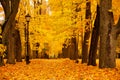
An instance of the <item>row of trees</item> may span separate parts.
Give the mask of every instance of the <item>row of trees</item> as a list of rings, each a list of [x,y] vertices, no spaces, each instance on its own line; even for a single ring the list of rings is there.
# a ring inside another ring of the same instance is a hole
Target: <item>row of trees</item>
[[[62,51],[62,53],[57,56],[60,58],[70,58],[72,60],[77,60],[79,56],[78,54],[78,50],[77,41],[75,36],[71,37],[73,38],[68,39],[67,38],[63,44]]]
[[[82,63],[87,63],[87,59],[88,61],[88,65],[92,65],[95,66],[96,64],[96,55],[98,43],[99,37],[100,35],[100,40],[99,57],[99,67],[102,68],[114,68],[116,65],[116,50],[115,52],[116,48],[116,44],[117,36],[119,33],[119,27],[120,22],[118,20],[118,22],[115,26],[114,23],[112,7],[112,0],[100,0],[100,5],[97,5],[97,13],[92,32],[91,42],[89,54],[89,59],[88,57],[88,53],[83,50],[88,50],[88,45],[86,45],[86,43],[89,37],[90,33],[88,28],[88,31],[85,32],[84,41],[86,41],[86,42],[83,42],[83,46],[82,57],[83,55]],[[88,1],[89,2],[85,5],[89,7],[86,8],[86,12],[89,12],[87,13],[86,14],[86,19],[90,18],[91,15],[90,10],[90,2]],[[90,26],[89,23],[86,23],[86,26],[89,27]],[[86,47],[84,46],[85,44],[86,46]]]
[[[99,36],[100,36],[100,40],[99,59],[99,67],[102,68],[113,68],[116,66],[115,57],[116,59],[116,54],[115,50],[116,46],[116,41],[117,35],[118,35],[120,31],[119,28],[120,24],[120,20],[119,19],[118,24],[114,25],[113,15],[112,8],[112,0],[100,0],[100,4],[97,7],[97,13],[96,17],[92,31],[91,43],[89,55],[89,60],[88,57],[88,41],[90,37],[90,31],[91,27],[90,23],[91,17],[91,2],[88,0],[86,0],[86,17],[85,17],[87,20],[85,28],[84,38],[82,50],[82,63],[88,63],[88,65],[96,65],[96,56],[98,41]],[[7,47],[7,58],[8,58],[7,62],[10,64],[15,64],[15,54],[14,56],[15,52],[17,57],[16,56],[17,61],[22,61],[21,56],[21,44],[19,30],[18,32],[15,28],[16,20],[15,22],[16,13],[17,15],[20,0],[0,0],[1,3],[4,9],[5,15],[5,22],[2,26],[2,33],[3,39],[2,37],[3,45],[4,43]]]

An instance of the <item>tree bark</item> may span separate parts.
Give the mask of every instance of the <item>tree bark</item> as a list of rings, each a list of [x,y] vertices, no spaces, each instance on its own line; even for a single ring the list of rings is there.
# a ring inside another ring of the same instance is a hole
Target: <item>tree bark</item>
[[[8,53],[7,58],[8,58],[7,62],[11,64],[14,64],[15,62],[15,42],[14,44],[15,38],[14,40],[15,32],[14,34],[15,28],[15,18],[18,11],[19,4],[20,0],[0,0],[1,3],[4,9],[5,13],[5,22],[2,27],[2,32],[3,30],[2,35],[2,39],[3,43],[7,46],[8,50],[7,49]]]
[[[95,21],[94,26],[92,33],[91,43],[90,48],[89,54],[88,65],[91,65],[96,66],[96,61],[97,49],[99,37],[99,33],[100,21],[100,14],[99,7],[97,4],[97,13]]]
[[[70,48],[74,51],[72,52],[71,53],[71,57],[70,55],[71,58],[69,59],[77,60],[78,58],[78,43],[76,37],[72,37],[71,40],[71,44],[72,48]]]
[[[116,39],[120,33],[120,17],[119,15],[119,19],[116,25],[115,24],[116,30]]]
[[[5,66],[3,56],[0,56],[0,66]]]
[[[115,53],[116,45],[116,34],[115,27],[113,27],[113,22],[114,22],[113,18],[113,14],[110,10],[112,9],[112,0],[101,0],[100,3],[100,46],[99,61],[99,68],[112,68],[116,67],[116,61],[115,63],[116,55],[116,51]]]
[[[62,58],[66,58],[67,50],[68,52],[67,47],[65,43],[63,44],[62,53]]]
[[[20,34],[19,30],[15,30],[15,35],[16,33],[15,38],[15,47],[16,59],[17,62],[22,62],[22,55],[21,54],[22,50],[21,43]]]
[[[7,58],[7,63],[11,64],[15,64],[15,52],[14,54],[15,44],[14,46],[15,42],[14,44],[15,40],[14,38],[15,34],[14,32],[15,32],[13,28],[10,28],[8,34],[9,32],[8,39],[8,57],[7,55],[8,60]]]
[[[89,45],[90,31],[90,26],[91,12],[91,2],[88,0],[86,0],[87,4],[86,2],[86,22],[87,20],[85,28],[84,40],[82,46],[82,63],[87,63],[88,59],[88,55]]]
[[[3,9],[6,11],[5,9],[8,9],[8,12],[10,10],[10,12],[6,13],[5,12],[5,16],[7,16],[6,21],[3,27],[4,27],[2,35],[3,35],[3,42],[6,41],[7,35],[8,35],[8,31],[12,26],[11,25],[14,20],[15,22],[15,18],[18,11],[19,3],[20,0],[12,0],[11,3],[12,6],[13,4],[13,7],[8,8],[10,9],[7,8]],[[9,3],[6,3],[6,7],[8,5],[10,5]],[[14,2],[12,2],[12,1],[13,1]],[[4,7],[3,6],[3,8],[4,8]],[[9,13],[9,14],[8,15],[8,13]],[[15,27],[15,26],[14,25],[14,27]]]

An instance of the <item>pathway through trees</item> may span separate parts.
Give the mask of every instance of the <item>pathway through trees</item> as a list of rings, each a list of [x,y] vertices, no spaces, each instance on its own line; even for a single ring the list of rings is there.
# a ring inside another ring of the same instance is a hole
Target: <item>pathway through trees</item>
[[[0,80],[116,80],[120,79],[120,64],[118,64],[119,61],[120,63],[120,60],[117,60],[117,64],[117,68],[109,69],[110,68],[106,69],[99,69],[98,66],[87,66],[87,64],[81,64],[81,62],[77,63],[76,64],[73,60],[67,59],[32,59],[30,64],[28,65],[26,65],[25,61],[21,62],[17,62],[17,63],[13,65],[14,64],[5,64],[5,66],[1,67],[0,68]]]

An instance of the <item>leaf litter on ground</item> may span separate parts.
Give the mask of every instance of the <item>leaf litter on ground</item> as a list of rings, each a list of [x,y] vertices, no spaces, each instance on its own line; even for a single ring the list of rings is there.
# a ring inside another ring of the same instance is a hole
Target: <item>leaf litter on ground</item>
[[[98,66],[87,66],[87,64],[81,64],[81,60],[79,60],[79,63],[74,63],[76,62],[67,58],[65,59],[33,59],[29,60],[32,62],[28,65],[26,65],[25,61],[21,62],[17,62],[17,63],[13,65],[11,64],[5,64],[5,66],[0,67],[0,80],[119,80],[120,78],[120,59],[118,59],[116,60],[117,64],[117,67],[115,68],[111,68],[99,69]],[[98,60],[97,63],[98,65]]]

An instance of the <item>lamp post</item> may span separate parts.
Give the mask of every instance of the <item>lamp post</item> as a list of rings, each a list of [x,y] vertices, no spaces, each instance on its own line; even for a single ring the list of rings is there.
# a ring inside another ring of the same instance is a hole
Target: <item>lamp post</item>
[[[25,31],[26,35],[26,64],[29,64],[30,63],[29,59],[29,55],[30,51],[29,48],[30,50],[29,39],[29,24],[31,16],[30,16],[28,13],[25,17],[27,23]]]

